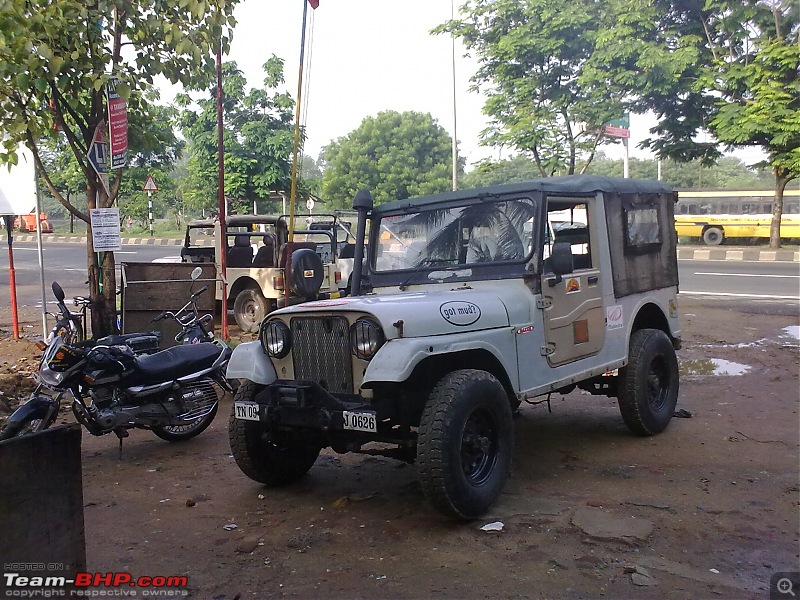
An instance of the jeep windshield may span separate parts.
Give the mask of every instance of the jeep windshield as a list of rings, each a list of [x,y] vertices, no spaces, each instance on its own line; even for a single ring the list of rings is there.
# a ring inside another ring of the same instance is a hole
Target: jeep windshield
[[[422,207],[417,211],[406,210],[401,214],[384,216],[371,226],[380,233],[374,241],[375,250],[371,256],[371,271],[375,274],[411,271],[437,270],[443,268],[484,267],[490,264],[520,264],[530,260],[534,249],[534,237],[538,229],[536,222],[536,203],[532,198],[523,198],[500,201],[474,201],[467,205]]]

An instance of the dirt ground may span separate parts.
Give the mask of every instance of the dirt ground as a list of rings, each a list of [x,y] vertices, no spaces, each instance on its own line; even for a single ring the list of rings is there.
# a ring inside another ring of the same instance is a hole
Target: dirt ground
[[[216,420],[204,434],[184,444],[170,444],[145,431],[134,432],[124,443],[121,461],[115,436],[82,436],[83,480],[88,567],[90,571],[129,571],[136,575],[187,575],[190,597],[219,600],[257,598],[768,598],[770,576],[779,571],[800,571],[798,528],[800,445],[797,306],[727,304],[682,300],[684,348],[678,352],[683,374],[678,406],[692,418],[676,418],[662,435],[641,439],[627,433],[614,399],[574,393],[537,406],[524,405],[517,419],[513,474],[500,501],[486,517],[470,524],[447,521],[428,506],[415,479],[415,468],[382,458],[324,452],[305,479],[286,488],[271,491],[245,477],[233,463],[227,439],[227,418],[232,400],[226,397]],[[29,340],[15,341],[0,330],[0,417],[5,417],[2,398],[9,403],[27,388],[25,371],[35,367],[36,353]],[[482,531],[481,526],[500,521],[502,531]],[[739,374],[712,374],[714,366]]]

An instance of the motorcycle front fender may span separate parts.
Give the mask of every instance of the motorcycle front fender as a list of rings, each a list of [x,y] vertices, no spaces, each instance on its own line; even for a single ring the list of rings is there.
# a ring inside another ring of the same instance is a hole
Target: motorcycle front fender
[[[21,427],[31,420],[40,419],[44,419],[48,417],[53,403],[52,399],[41,397],[34,394],[29,400],[14,411],[9,417],[7,423],[7,427]]]
[[[226,375],[227,379],[246,379],[262,385],[268,385],[277,380],[276,372],[272,363],[269,358],[264,352],[259,341],[241,343],[235,348],[228,363]]]

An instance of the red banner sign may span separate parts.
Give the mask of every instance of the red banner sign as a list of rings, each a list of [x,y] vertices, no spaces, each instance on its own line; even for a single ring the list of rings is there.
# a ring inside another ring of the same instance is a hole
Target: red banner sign
[[[126,102],[116,91],[117,86],[120,82],[117,78],[112,77],[106,87],[107,103],[109,123],[110,157],[109,170],[125,167],[127,163],[128,135],[127,110]]]

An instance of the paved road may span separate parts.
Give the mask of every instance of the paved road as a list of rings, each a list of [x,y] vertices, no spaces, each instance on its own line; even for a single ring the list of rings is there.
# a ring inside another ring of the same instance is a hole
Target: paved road
[[[782,260],[747,260],[755,250],[726,250],[737,258],[733,260],[703,260],[709,255],[706,249],[689,249],[682,247],[679,254],[680,291],[684,296],[710,296],[712,301],[731,301],[767,303],[796,307],[800,304],[800,263]],[[85,244],[49,242],[43,245],[47,302],[51,302],[49,286],[56,279],[63,287],[68,297],[85,293],[86,269]],[[14,241],[14,251],[18,301],[20,305],[40,306],[40,289],[37,248],[33,241]],[[115,253],[117,262],[148,262],[161,258],[179,256],[179,245],[162,245],[147,244],[125,245],[121,251]],[[9,305],[7,274],[3,272],[0,276],[0,307]],[[6,259],[0,259],[0,270],[5,271]],[[793,252],[784,251],[789,258]]]
[[[770,299],[778,301],[800,301],[800,266],[796,263],[774,262],[679,260],[680,294],[696,296],[711,295],[718,297],[764,299]]]

